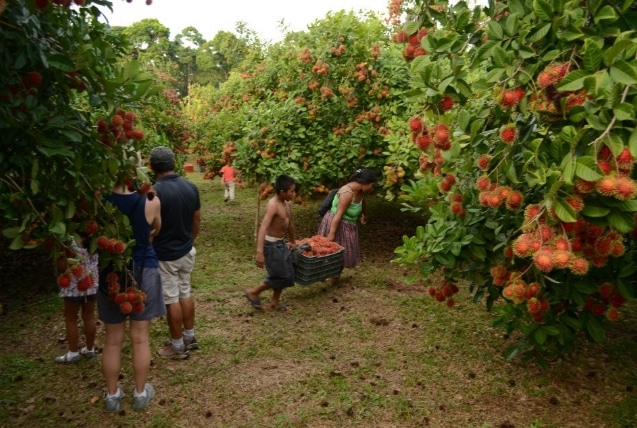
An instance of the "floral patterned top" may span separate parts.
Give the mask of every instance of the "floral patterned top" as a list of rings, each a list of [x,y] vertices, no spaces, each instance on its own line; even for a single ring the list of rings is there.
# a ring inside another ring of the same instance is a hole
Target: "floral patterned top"
[[[98,281],[99,277],[98,268],[98,254],[90,254],[87,249],[80,247],[76,242],[74,238],[71,238],[71,245],[76,254],[75,257],[78,261],[77,265],[70,266],[68,270],[71,279],[69,287],[60,288],[59,296],[63,298],[66,297],[77,297],[88,296],[96,294],[98,289]]]

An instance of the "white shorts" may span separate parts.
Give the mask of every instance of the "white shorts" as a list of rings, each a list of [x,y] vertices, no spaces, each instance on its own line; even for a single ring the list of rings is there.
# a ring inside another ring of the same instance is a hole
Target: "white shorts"
[[[190,280],[196,257],[196,249],[193,247],[189,253],[179,259],[170,261],[159,261],[164,301],[166,305],[176,303],[181,299],[190,297],[191,291],[191,287]]]

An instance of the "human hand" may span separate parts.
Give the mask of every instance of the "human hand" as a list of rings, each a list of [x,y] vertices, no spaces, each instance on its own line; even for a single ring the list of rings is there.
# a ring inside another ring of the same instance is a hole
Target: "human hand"
[[[361,218],[360,220],[363,225],[367,224],[368,219],[367,218],[366,214],[361,214]]]
[[[264,256],[261,254],[257,254],[255,263],[257,267],[262,268],[264,267]]]

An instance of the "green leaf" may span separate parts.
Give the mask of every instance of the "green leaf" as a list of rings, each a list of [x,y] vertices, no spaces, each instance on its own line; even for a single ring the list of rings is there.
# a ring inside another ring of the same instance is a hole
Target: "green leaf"
[[[51,67],[51,68],[59,70],[64,72],[68,72],[75,71],[76,67],[73,61],[68,57],[64,55],[59,54],[55,54],[48,58],[48,61]]]
[[[572,223],[577,221],[577,214],[573,208],[567,203],[565,199],[561,197],[556,197],[554,203],[555,213],[560,220],[567,223]]]
[[[605,335],[602,327],[600,322],[594,317],[590,316],[587,320],[586,326],[586,330],[591,339],[599,343],[603,342],[605,339]]]
[[[597,218],[601,218],[607,216],[611,209],[607,207],[593,206],[589,205],[585,205],[581,212],[584,216],[588,217]]]
[[[41,147],[37,147],[37,150],[43,154],[48,157],[59,155],[71,158],[75,157],[75,153],[67,148],[51,148],[40,146]]]
[[[487,255],[486,250],[482,247],[473,245],[469,247],[471,255],[475,258],[481,260],[485,260]]]
[[[533,10],[538,18],[543,20],[548,21],[552,20],[554,13],[553,9],[549,3],[543,0],[533,0]]]
[[[637,212],[637,200],[633,199],[628,201],[623,201],[617,204],[616,207],[622,211],[627,212]]]
[[[11,227],[9,228],[3,229],[2,232],[5,237],[10,239],[15,237],[18,236],[22,229],[21,227]]]
[[[575,70],[564,77],[560,82],[557,88],[561,91],[576,91],[584,87],[584,80],[591,75],[587,71],[581,70]]]
[[[584,52],[584,59],[583,63],[584,69],[589,72],[593,72],[597,71],[601,63],[602,59],[602,51],[598,44],[592,39],[586,39],[584,45],[585,49]]]
[[[492,53],[492,58],[495,65],[499,67],[506,67],[508,64],[506,51],[502,48],[499,46],[497,46],[493,48]]]
[[[551,28],[551,23],[548,23],[539,29],[534,33],[528,37],[527,36],[527,41],[530,42],[536,42],[541,40],[544,39],[549,32]]]
[[[610,76],[613,81],[617,83],[628,85],[632,85],[637,84],[637,70],[633,66],[623,60],[619,60],[614,62],[610,69]]]
[[[616,106],[613,110],[613,112],[616,118],[621,121],[628,120],[634,120],[635,116],[635,112],[632,105],[624,102]]]
[[[613,8],[609,5],[604,6],[598,10],[594,17],[594,21],[597,25],[601,21],[606,20],[615,21],[617,18],[616,14]]]
[[[629,138],[628,143],[629,150],[631,154],[634,158],[637,158],[637,127],[633,129]]]
[[[22,237],[23,236],[19,235],[14,238],[9,246],[9,249],[13,250],[17,250],[23,248],[23,242]]]
[[[502,27],[498,21],[490,20],[487,25],[487,33],[490,41],[491,40],[502,40],[502,39],[504,35],[504,31]]]
[[[584,156],[577,158],[575,170],[575,175],[583,180],[592,182],[598,180],[603,176],[597,172],[597,165],[596,161],[593,157],[589,156]]]
[[[514,13],[524,17],[525,14],[525,10],[523,5],[521,1],[517,0],[509,0],[508,3],[508,7],[509,11],[513,14]]]
[[[573,184],[573,178],[575,174],[575,159],[570,151],[563,159],[560,168],[562,171],[562,180],[569,184]]]
[[[616,57],[625,52],[628,47],[635,44],[634,40],[627,39],[623,39],[617,41],[608,49],[604,51],[603,56],[604,64],[609,67],[613,62]]]
[[[56,222],[58,223],[53,223],[49,225],[49,232],[52,234],[56,235],[61,236],[65,235],[66,231],[66,224],[63,222]]]
[[[509,36],[513,36],[517,35],[519,24],[519,15],[516,13],[511,13],[506,19],[504,28],[507,35]]]
[[[534,336],[535,339],[537,343],[541,345],[545,343],[546,337],[547,336],[546,332],[544,328],[541,327],[535,331]]]
[[[619,211],[613,210],[607,217],[608,223],[616,230],[621,233],[628,233],[634,228],[635,224],[633,215]]]

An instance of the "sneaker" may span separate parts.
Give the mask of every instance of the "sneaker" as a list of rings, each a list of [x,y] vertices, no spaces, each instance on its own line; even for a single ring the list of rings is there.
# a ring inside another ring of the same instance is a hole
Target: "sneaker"
[[[94,347],[93,350],[88,350],[87,347],[84,347],[80,350],[80,354],[88,359],[93,358],[96,356],[96,351]]]
[[[158,350],[158,355],[171,359],[179,360],[183,360],[189,358],[189,352],[185,348],[181,350],[174,347],[170,344],[165,344],[164,347]]]
[[[55,362],[61,364],[71,364],[78,363],[80,360],[80,356],[79,354],[75,356],[71,357],[68,356],[68,352],[63,355],[59,356],[55,358]]]
[[[111,397],[109,397],[107,393],[104,398],[104,412],[115,412],[121,410],[121,400],[124,396],[123,392],[122,392],[118,388],[119,394]]]
[[[155,396],[155,389],[150,383],[146,383],[144,387],[144,391],[146,392],[146,395],[141,397],[134,397],[134,407],[133,405],[134,410],[143,410],[147,408],[151,399]]]
[[[184,338],[185,349],[189,351],[199,349],[198,343],[195,336],[193,336],[193,337],[189,339],[185,337]]]

